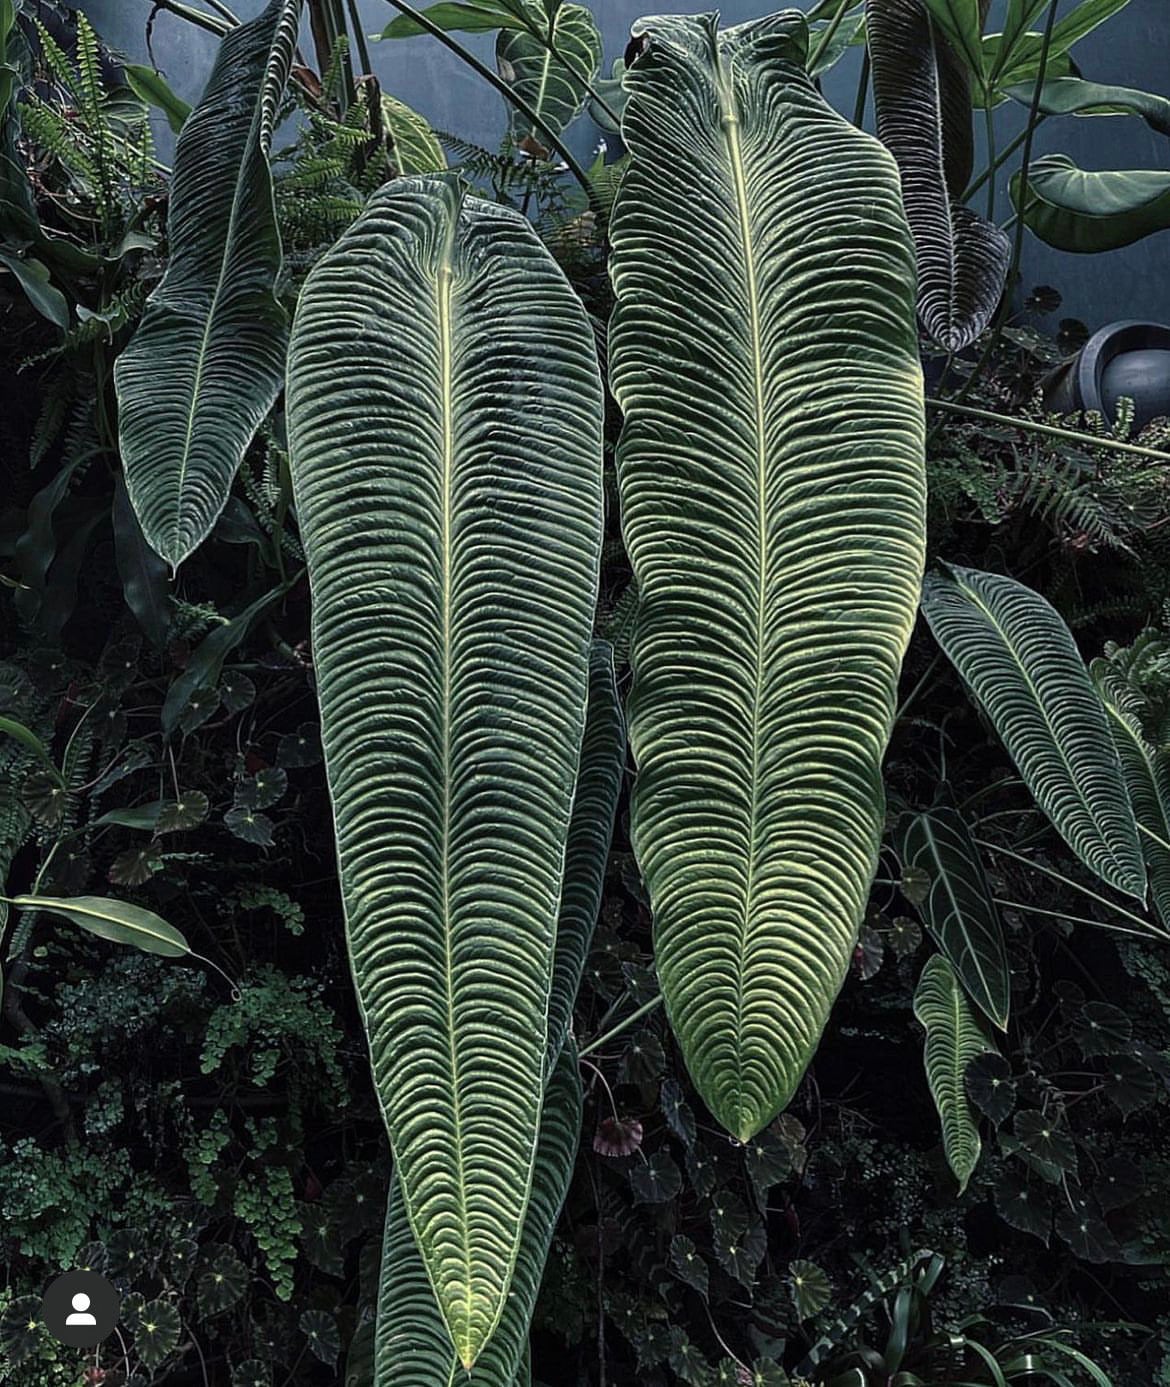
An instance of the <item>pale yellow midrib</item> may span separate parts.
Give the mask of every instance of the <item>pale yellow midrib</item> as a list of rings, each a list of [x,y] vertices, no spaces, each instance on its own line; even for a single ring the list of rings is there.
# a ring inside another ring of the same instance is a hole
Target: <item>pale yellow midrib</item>
[[[441,543],[441,658],[442,676],[441,744],[442,809],[441,822],[441,914],[444,936],[444,975],[449,1059],[452,1087],[452,1110],[459,1207],[459,1232],[462,1243],[465,1283],[465,1333],[470,1334],[473,1305],[471,1245],[460,1097],[461,1089],[455,1033],[454,974],[450,889],[451,767],[451,642],[452,497],[454,465],[452,322],[453,245],[458,212],[454,211],[446,247],[436,275],[436,292],[440,361],[440,391],[442,422]],[[463,1346],[457,1346],[458,1357],[464,1358]]]
[[[722,56],[716,51],[722,127],[727,144],[735,192],[749,311],[756,437],[756,498],[758,537],[756,574],[755,651],[755,675],[750,727],[751,747],[749,814],[749,846],[740,947],[737,959],[736,1018],[737,1115],[742,1121],[743,1085],[742,1059],[745,953],[748,939],[756,862],[755,832],[759,806],[759,763],[760,711],[764,686],[764,614],[766,594],[766,547],[767,517],[765,423],[766,415],[758,282],[738,118],[732,75],[723,67]]]

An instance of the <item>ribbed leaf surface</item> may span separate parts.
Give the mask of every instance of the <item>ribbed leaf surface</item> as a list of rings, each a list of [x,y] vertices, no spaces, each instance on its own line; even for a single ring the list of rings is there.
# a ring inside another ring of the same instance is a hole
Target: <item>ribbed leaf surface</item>
[[[996,310],[1004,288],[1011,250],[1008,235],[958,201],[970,177],[972,156],[970,83],[967,70],[929,16],[921,0],[867,0],[866,21],[872,68],[878,134],[898,162],[906,211],[914,238],[918,265],[918,313],[926,333],[946,351],[961,351],[982,333]]]
[[[923,586],[922,609],[934,635],[988,717],[1037,802],[1075,853],[1106,882],[1141,899],[1145,895],[1146,877],[1135,823],[1104,707],[1091,682],[1069,629],[1046,599],[1011,578],[948,565],[946,572],[928,575]]]
[[[931,885],[920,910],[934,938],[953,967],[971,999],[998,1028],[1006,1029],[1010,1007],[1010,973],[1001,922],[975,845],[965,822],[956,810],[944,805],[922,812],[903,815],[897,826],[898,852],[903,868],[912,867],[925,872]]]
[[[301,296],[290,352],[288,395],[293,482],[313,593],[314,652],[351,953],[379,1092],[412,1225],[460,1358],[470,1366],[490,1336],[504,1307],[525,1211],[542,1099],[555,926],[584,719],[601,528],[601,394],[591,330],[579,302],[528,224],[513,211],[463,196],[457,176],[433,175],[390,183],[313,272]]]
[[[632,809],[632,839],[654,908],[657,966],[672,1023],[699,1091],[720,1121],[745,1140],[788,1102],[807,1064],[846,970],[872,875],[884,811],[880,769],[923,556],[922,389],[914,327],[912,251],[891,156],[822,102],[803,69],[808,39],[802,18],[792,11],[718,34],[715,15],[643,20],[644,50],[628,73],[624,136],[633,158],[614,207],[612,271],[617,303],[611,334],[612,385],[625,415],[619,458],[624,531],[640,591],[629,718],[638,772]]]
[[[590,654],[589,693],[579,772],[568,836],[563,887],[558,922],[548,1025],[549,1063],[554,1063],[565,1042],[584,967],[598,919],[626,755],[625,729],[616,686],[612,646],[595,640]]]
[[[565,1046],[552,1077],[544,1107],[530,1199],[522,1233],[511,1294],[495,1334],[470,1373],[466,1373],[455,1354],[412,1235],[398,1180],[393,1183],[386,1223],[376,1341],[374,1387],[513,1387],[526,1361],[529,1327],[553,1234],[571,1179],[581,1123],[582,1094],[574,1045]]]
[[[285,361],[287,316],[273,294],[282,256],[268,157],[275,117],[296,48],[300,0],[273,0],[258,18],[231,31],[223,40],[206,91],[179,135],[169,202],[169,262],[163,280],[148,301],[141,324],[115,366],[121,448],[129,494],[147,540],[158,553],[176,567],[204,540],[223,508],[245,451],[279,392]]]
[[[1155,748],[1147,741],[1141,720],[1142,696],[1107,659],[1092,661],[1090,672],[1106,709],[1139,833],[1142,851],[1147,870],[1151,899],[1163,924],[1170,927],[1170,752],[1164,747]]]
[[[497,39],[496,58],[500,74],[537,113],[559,133],[582,109],[587,93],[582,77],[591,84],[599,72],[602,53],[601,37],[591,11],[581,4],[565,3],[556,7],[552,41],[557,53],[524,29],[501,28]],[[517,110],[511,109],[513,136],[518,140],[529,137],[544,146],[548,137]],[[526,5],[535,23],[546,31],[549,22],[542,6]]]
[[[963,1192],[982,1151],[977,1122],[965,1089],[965,1073],[972,1060],[991,1049],[953,969],[942,955],[933,955],[924,967],[914,994],[914,1014],[926,1031],[924,1061],[928,1084],[939,1115],[945,1156]]]

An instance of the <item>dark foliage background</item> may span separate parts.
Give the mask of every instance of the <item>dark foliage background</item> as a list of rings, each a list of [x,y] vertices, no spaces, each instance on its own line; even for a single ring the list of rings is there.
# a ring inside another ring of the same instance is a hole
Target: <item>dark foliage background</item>
[[[10,922],[0,1055],[0,1366],[13,1387],[78,1387],[79,1383],[260,1386],[364,1381],[389,1163],[348,973],[317,730],[307,596],[278,418],[256,443],[213,538],[173,581],[143,543],[120,483],[110,368],[165,260],[166,178],[152,166],[141,119],[95,95],[65,15],[66,66],[36,54],[44,114],[25,123],[43,220],[108,252],[100,269],[76,277],[77,320],[62,341],[8,275],[0,278],[5,486],[0,513],[0,714],[33,729],[64,773],[59,787],[23,742],[0,739],[0,857],[10,893],[111,894],[148,906],[180,928],[201,959],[173,960],[122,949],[27,911]],[[977,838],[1008,930],[1015,997],[1001,1055],[967,1080],[982,1117],[983,1160],[961,1197],[943,1160],[910,998],[925,953],[921,883],[887,850],[850,975],[821,1048],[792,1108],[746,1148],[717,1130],[692,1091],[655,1001],[649,914],[620,809],[603,910],[575,1020],[588,1092],[582,1148],[536,1316],[534,1377],[554,1385],[782,1382],[767,1359],[826,1381],[988,1382],[1032,1351],[1053,1382],[1093,1380],[1068,1345],[1098,1361],[1118,1387],[1170,1382],[1168,1093],[1170,954],[1133,935],[1051,831],[923,630],[906,660],[903,709],[888,764],[892,822],[905,807],[956,806]],[[1170,645],[1163,633],[1170,578],[1167,474],[1144,460],[970,421],[934,429],[931,441],[931,552],[1021,578],[1059,607],[1089,657],[1108,649],[1144,697],[1152,734],[1164,741],[1170,698]],[[311,117],[284,153],[279,187],[290,303],[305,270],[379,179],[325,116]],[[452,149],[471,177],[533,214],[600,326],[609,310],[603,246],[582,207],[513,150]],[[1044,289],[1021,306],[968,400],[1037,419],[1039,380],[1084,335]],[[28,1326],[47,1278],[79,1264],[103,1271],[126,1289],[128,1339],[106,1345],[96,1366]],[[597,631],[614,644],[622,687],[635,600],[612,503]],[[1170,432],[1155,424],[1143,439],[1165,448]]]

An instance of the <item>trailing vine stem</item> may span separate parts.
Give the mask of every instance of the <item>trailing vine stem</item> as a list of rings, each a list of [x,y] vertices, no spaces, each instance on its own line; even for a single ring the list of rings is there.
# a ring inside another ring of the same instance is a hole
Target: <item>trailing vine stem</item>
[[[603,1047],[611,1040],[642,1018],[657,1009],[663,1002],[663,996],[659,994],[639,1007],[626,1018],[608,1031],[590,1041],[579,1050],[579,1057],[583,1058]]]
[[[1170,463],[1170,452],[1120,440],[1017,417],[934,397],[926,397],[926,408],[960,416],[1014,427],[1026,432],[1031,432],[1067,441],[1148,458],[1164,463]]]

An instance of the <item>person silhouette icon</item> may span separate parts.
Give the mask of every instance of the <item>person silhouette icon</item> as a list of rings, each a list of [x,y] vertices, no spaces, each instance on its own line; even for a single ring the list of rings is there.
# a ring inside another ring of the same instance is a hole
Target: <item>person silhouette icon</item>
[[[87,1326],[96,1327],[98,1321],[89,1311],[91,1303],[90,1297],[83,1292],[78,1292],[72,1296],[73,1313],[67,1317],[66,1324],[70,1326]]]
[[[41,1320],[46,1330],[60,1343],[73,1348],[91,1348],[102,1342],[114,1333],[119,1320],[121,1297],[117,1288],[101,1275],[89,1270],[75,1270],[62,1273],[52,1281],[45,1291],[41,1306]],[[7,1381],[6,1375],[0,1369],[0,1377]]]

